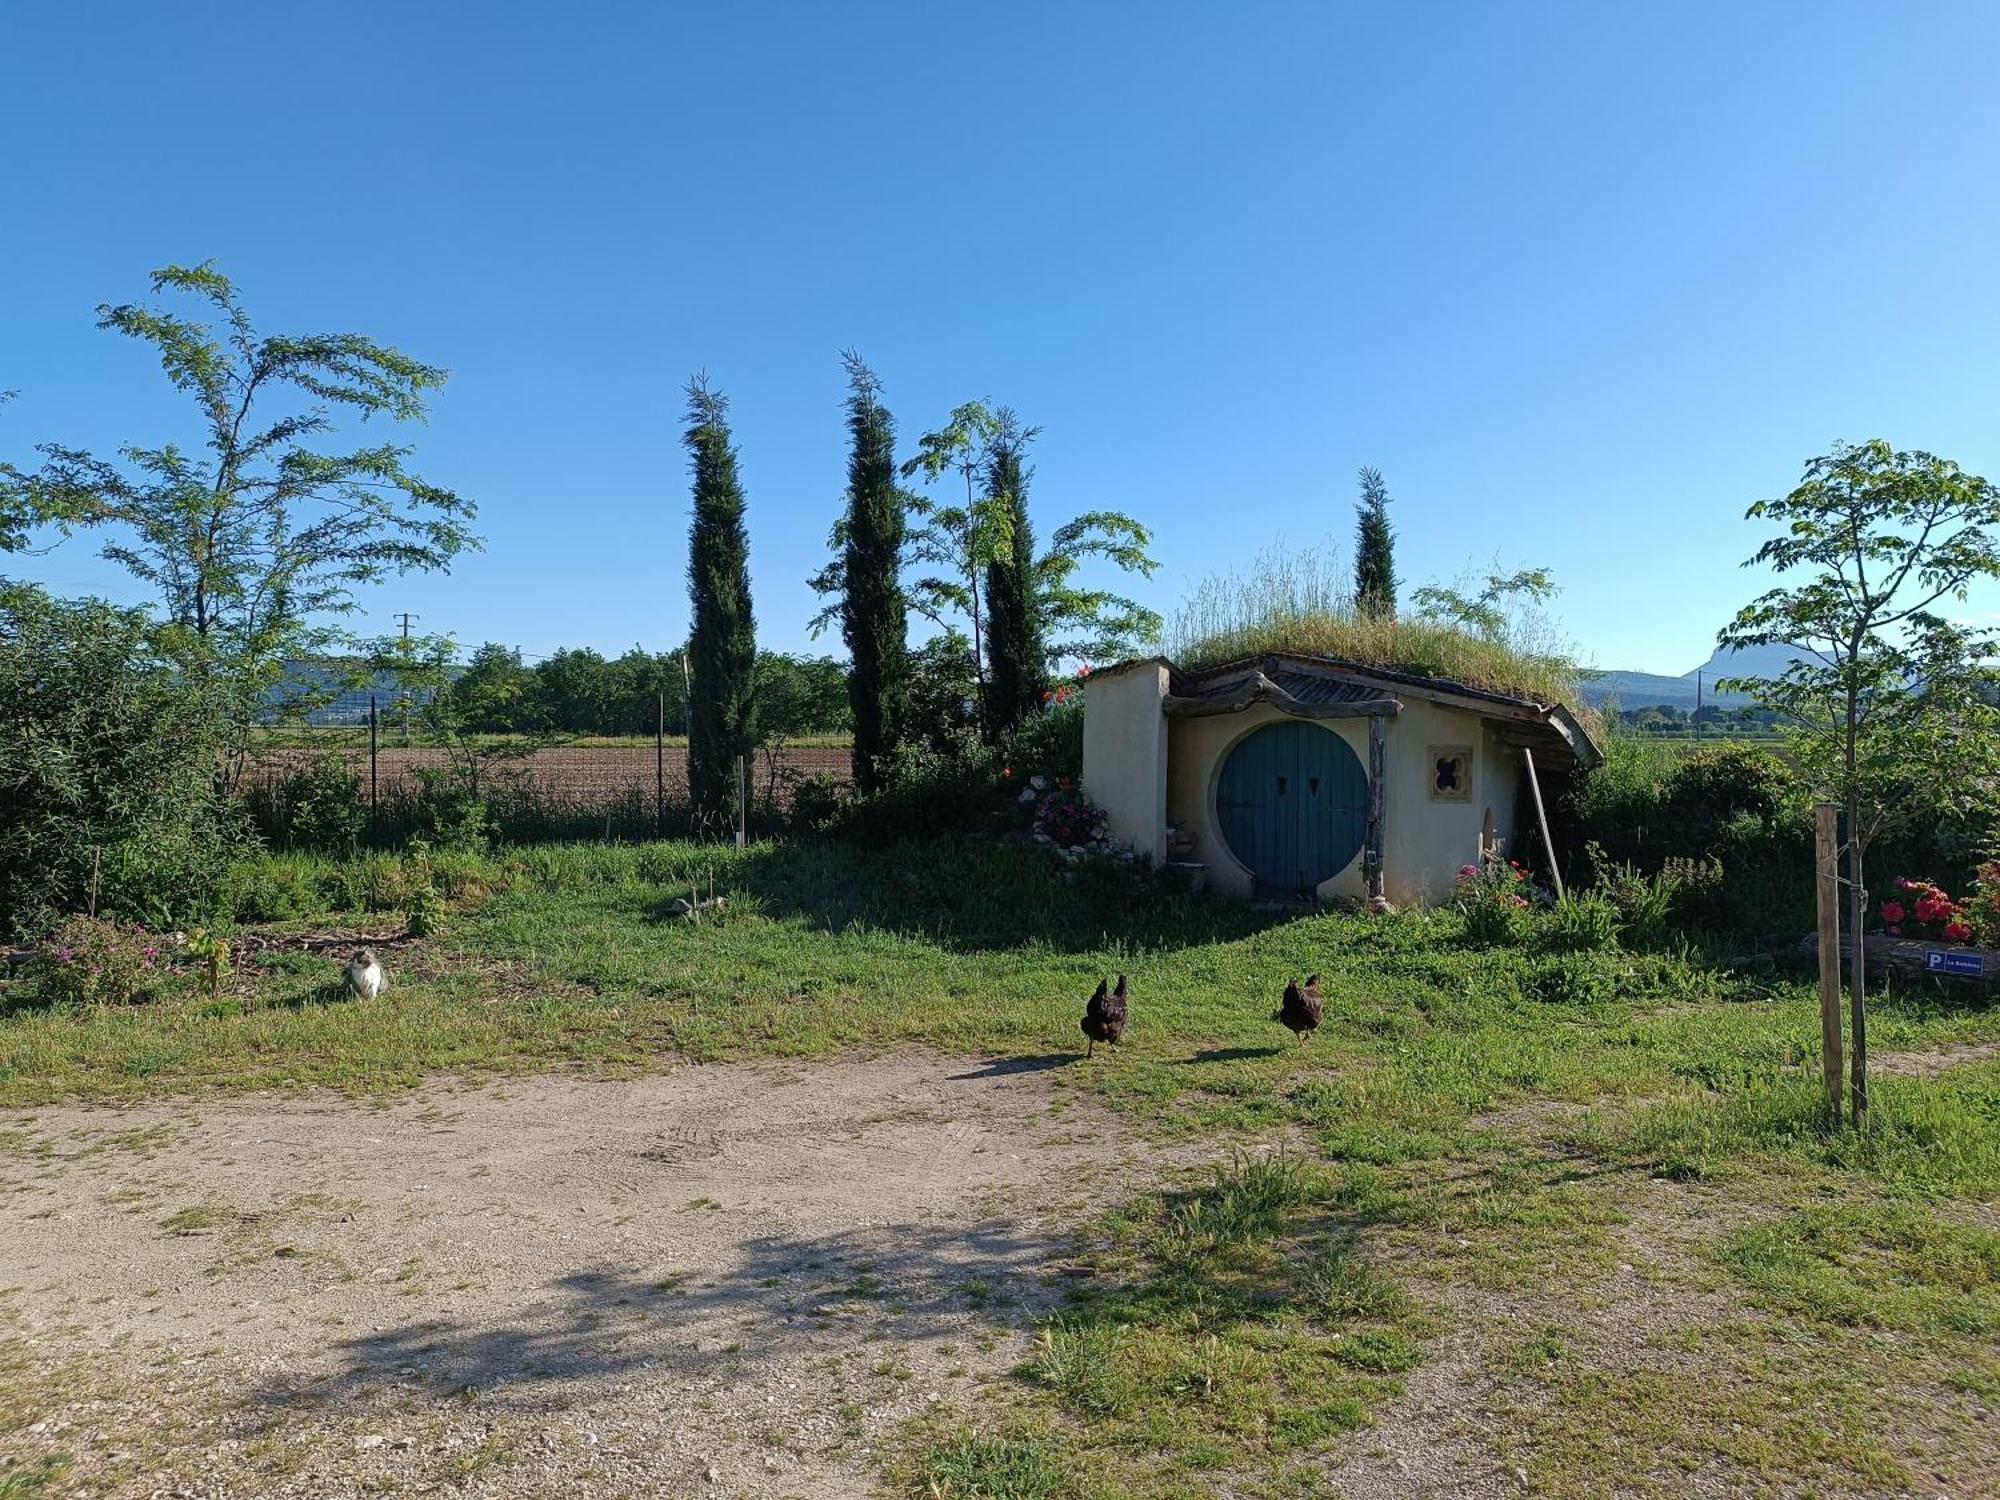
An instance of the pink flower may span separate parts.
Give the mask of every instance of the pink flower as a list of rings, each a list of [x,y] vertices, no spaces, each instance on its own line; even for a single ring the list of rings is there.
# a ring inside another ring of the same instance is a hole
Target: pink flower
[[[1972,934],[1970,927],[1963,922],[1954,920],[1945,927],[1944,935],[1947,940],[1955,942],[1966,942],[1971,938]]]
[[[1893,901],[1883,903],[1882,910],[1882,916],[1886,923],[1899,924],[1904,920],[1906,913],[1903,904]]]
[[[1457,883],[1464,884],[1477,880],[1479,873],[1478,865],[1471,863],[1467,863],[1459,868],[1457,875]]]

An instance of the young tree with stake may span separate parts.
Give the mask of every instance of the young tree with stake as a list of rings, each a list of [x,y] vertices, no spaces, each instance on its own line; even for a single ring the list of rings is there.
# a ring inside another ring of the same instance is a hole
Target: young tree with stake
[[[1804,578],[1761,594],[1718,636],[1724,647],[1787,644],[1802,653],[1778,678],[1725,680],[1719,688],[1752,693],[1786,720],[1790,750],[1804,777],[1843,811],[1847,893],[1852,1114],[1861,1124],[1868,1106],[1866,1074],[1865,855],[1872,840],[1899,822],[1934,814],[1951,798],[1980,794],[2000,767],[2000,720],[1988,699],[1995,640],[1973,634],[1931,613],[1942,601],[1963,599],[1975,579],[2000,577],[2000,489],[1948,460],[1876,441],[1840,446],[1806,464],[1801,484],[1781,499],[1756,503],[1747,514],[1782,528],[1745,563]]]

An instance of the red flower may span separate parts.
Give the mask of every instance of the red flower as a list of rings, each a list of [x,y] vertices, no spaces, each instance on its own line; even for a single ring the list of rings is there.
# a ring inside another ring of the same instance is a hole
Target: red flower
[[[1883,904],[1881,911],[1884,921],[1891,924],[1900,924],[1905,918],[1905,909],[1900,902],[1890,901]]]
[[[1961,943],[1969,941],[1972,935],[1971,928],[1963,922],[1954,920],[1945,927],[1944,936],[1947,940]]]
[[[1915,912],[1919,921],[1929,923],[1938,920],[1944,913],[1935,897],[1927,894],[1916,903]]]
[[[1012,779],[1013,773],[1011,766],[1003,768],[1003,779]]]

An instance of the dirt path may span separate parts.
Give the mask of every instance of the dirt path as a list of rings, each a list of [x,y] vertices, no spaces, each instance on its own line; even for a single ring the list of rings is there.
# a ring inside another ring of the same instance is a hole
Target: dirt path
[[[71,1457],[48,1494],[208,1497],[450,1493],[514,1497],[651,1495],[842,1496],[868,1493],[871,1460],[885,1433],[935,1400],[959,1397],[1017,1364],[1031,1319],[1058,1294],[1048,1284],[1069,1223],[1114,1185],[1137,1150],[1092,1107],[1063,1100],[1044,1076],[915,1054],[861,1061],[700,1069],[611,1084],[550,1075],[479,1088],[434,1086],[382,1106],[321,1097],[32,1111],[0,1123],[0,1453],[28,1471],[54,1453]]]
[[[1878,1054],[1869,1061],[1879,1074],[1906,1077],[1929,1078],[1936,1077],[1953,1068],[1990,1059],[2000,1055],[2000,1041],[1962,1044],[1933,1051],[1890,1052]]]

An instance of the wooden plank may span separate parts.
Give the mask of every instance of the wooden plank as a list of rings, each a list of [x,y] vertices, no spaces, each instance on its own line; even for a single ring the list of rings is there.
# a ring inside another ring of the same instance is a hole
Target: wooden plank
[[[1824,803],[1815,806],[1815,820],[1818,963],[1822,1018],[1823,1073],[1830,1114],[1836,1124],[1842,1116],[1844,1090],[1842,1048],[1839,863],[1836,806]]]
[[[1523,745],[1522,752],[1529,779],[1541,835],[1548,858],[1551,877],[1554,883],[1558,900],[1564,896],[1564,890],[1557,852],[1553,845],[1541,790],[1536,770],[1532,748]]]

